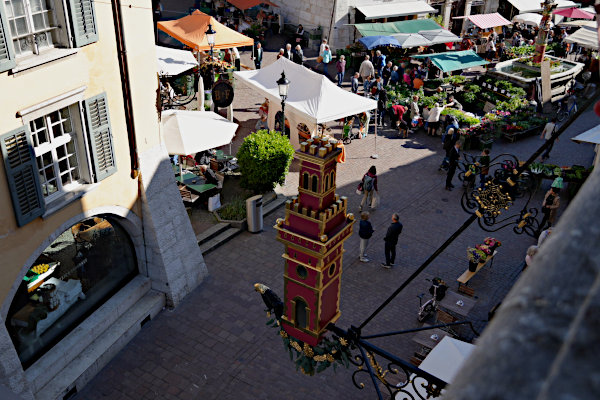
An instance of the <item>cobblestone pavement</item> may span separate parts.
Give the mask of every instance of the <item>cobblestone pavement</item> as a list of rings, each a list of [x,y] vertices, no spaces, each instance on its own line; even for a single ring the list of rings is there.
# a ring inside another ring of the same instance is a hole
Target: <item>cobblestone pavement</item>
[[[265,325],[264,304],[252,286],[256,282],[263,282],[282,295],[283,246],[275,240],[274,222],[285,213],[281,209],[265,219],[263,232],[259,234],[244,233],[204,257],[211,275],[174,310],[166,310],[148,324],[75,398],[80,399],[319,399],[327,398],[372,399],[376,396],[366,375],[362,377],[366,389],[356,389],[352,383],[352,370],[338,369],[336,373],[331,369],[310,378],[296,371],[275,329]],[[388,128],[377,137],[377,150],[374,134],[347,146],[347,163],[338,166],[337,193],[349,197],[350,211],[358,214],[359,197],[354,192],[358,181],[371,164],[378,168],[381,205],[370,217],[376,231],[369,244],[370,263],[360,263],[357,258],[358,238],[356,233],[346,242],[341,295],[341,317],[337,325],[344,328],[359,324],[465,221],[467,215],[460,206],[461,190],[455,177],[456,190],[449,192],[444,190],[445,175],[436,170],[442,158],[440,139],[428,137],[422,132],[401,140]],[[465,249],[490,235],[473,224],[362,331],[369,334],[417,327],[418,294],[426,291],[430,284],[424,279],[440,276],[456,291],[456,278],[467,268]],[[469,317],[478,329],[484,329],[488,311],[504,297],[518,278],[525,249],[536,241],[528,236],[519,236],[506,228],[492,235],[504,242],[491,268],[485,267],[469,284],[475,291],[477,302]],[[600,120],[589,110],[567,130],[556,145],[549,161],[559,165],[579,164],[589,166],[593,157],[592,145],[578,145],[567,139],[598,124]],[[404,227],[398,246],[398,265],[390,270],[381,269],[380,263],[383,259],[383,237],[393,212],[398,212]],[[258,105],[262,99],[249,88],[239,84],[236,90],[235,115],[244,125],[252,124]],[[507,151],[524,159],[543,143],[538,137],[530,137],[511,144],[499,140],[492,149],[493,156]],[[409,334],[385,339],[373,339],[374,343],[407,360],[418,347]],[[290,195],[297,191],[297,172],[292,172],[280,192]],[[537,207],[551,182],[546,180],[535,196],[533,205]],[[369,158],[375,151],[380,157],[375,160]],[[568,201],[563,194],[563,209]]]

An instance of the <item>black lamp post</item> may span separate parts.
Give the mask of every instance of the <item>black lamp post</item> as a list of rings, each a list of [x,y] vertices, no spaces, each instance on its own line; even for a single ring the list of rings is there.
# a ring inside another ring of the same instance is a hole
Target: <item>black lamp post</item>
[[[207,41],[210,47],[210,54],[212,60],[213,54],[213,48],[215,44],[215,41],[216,31],[214,31],[211,24],[209,24],[208,27],[207,31],[205,32],[207,39]]]
[[[284,113],[285,101],[288,95],[288,91],[290,82],[285,76],[285,74],[282,70],[281,78],[277,82],[279,89],[279,94],[282,100],[281,104],[282,108],[282,112],[281,131],[285,136],[285,115]]]

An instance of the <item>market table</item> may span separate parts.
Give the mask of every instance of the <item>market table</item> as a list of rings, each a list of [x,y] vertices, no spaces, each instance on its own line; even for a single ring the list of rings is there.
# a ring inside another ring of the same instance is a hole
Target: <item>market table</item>
[[[415,342],[424,347],[428,349],[432,349],[446,336],[450,335],[449,333],[438,328],[433,329],[421,331],[416,334],[412,339]],[[437,335],[437,340],[431,337],[434,335]],[[430,325],[423,325],[424,328]]]
[[[470,298],[461,295],[455,292],[447,291],[445,297],[439,302],[439,306],[453,313],[461,316],[466,317],[471,310],[475,306],[476,301]],[[462,305],[456,304],[460,301],[462,301]]]
[[[207,183],[205,179],[194,174],[190,173],[185,173],[182,178],[181,176],[176,177],[177,182],[184,185],[191,190],[200,194],[201,194],[217,187],[216,185]]]

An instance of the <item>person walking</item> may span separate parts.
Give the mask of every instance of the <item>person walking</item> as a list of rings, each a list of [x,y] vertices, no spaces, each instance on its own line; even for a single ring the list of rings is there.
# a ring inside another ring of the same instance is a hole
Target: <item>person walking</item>
[[[253,56],[251,57],[254,62],[255,66],[255,69],[260,69],[261,67],[263,56],[263,51],[262,46],[260,42],[257,42],[254,52]]]
[[[375,70],[373,64],[370,60],[370,59],[369,55],[366,55],[364,60],[361,64],[358,71],[363,81],[363,83],[366,82],[367,78],[369,78],[375,74]]]
[[[352,76],[351,85],[351,92],[357,94],[358,92],[359,84],[359,80],[360,74],[357,72],[356,71],[353,77]]]
[[[326,77],[331,80],[331,76],[329,74],[328,70],[328,66],[332,59],[332,55],[330,49],[328,45],[325,45],[325,48],[323,52],[323,61],[322,59],[323,66],[323,72]]]
[[[372,76],[368,76],[368,77],[363,78],[363,87],[364,93],[362,94],[366,97],[369,97],[371,88],[372,86]]]
[[[361,220],[359,224],[360,251],[359,258],[360,262],[367,262],[371,261],[367,258],[366,250],[369,240],[372,236],[374,230],[369,220],[369,212],[361,212]]]
[[[546,224],[550,227],[555,223],[557,211],[560,206],[560,199],[559,195],[560,189],[553,186],[546,194],[543,201],[542,205],[542,209],[543,217],[541,222],[539,226],[541,230],[546,229]]]
[[[343,55],[342,54],[336,63],[337,79],[337,83],[338,87],[341,87],[343,82],[345,71],[346,63],[345,56]]]
[[[383,83],[386,87],[391,78],[393,67],[392,61],[388,61],[385,67],[384,67],[381,75],[383,79]]]
[[[295,52],[293,54],[293,62],[294,62],[300,65],[303,65],[304,57],[302,49],[299,43],[295,48]]]
[[[399,221],[399,217],[397,213],[392,214],[392,223],[389,227],[384,238],[385,246],[384,250],[385,252],[385,263],[382,263],[382,267],[388,269],[395,265],[396,251],[396,247],[398,240],[400,234],[401,234],[403,226]]]
[[[457,168],[458,162],[460,155],[459,150],[460,152],[460,141],[457,141],[454,146],[451,150],[448,157],[449,161],[449,165],[447,174],[446,183],[446,190],[450,191],[455,187],[452,183],[452,180]]]
[[[360,212],[367,204],[373,209],[372,205],[374,196],[378,191],[376,166],[371,166],[368,171],[364,175],[361,182],[361,186],[363,191],[363,197],[360,206]]]
[[[555,140],[552,137],[556,129],[557,119],[556,117],[553,117],[550,122],[547,123],[544,128],[540,137],[540,138],[544,139],[547,143],[549,142],[548,146],[544,152],[541,157],[541,162],[544,164],[550,155],[550,153],[554,144],[554,140],[558,141],[558,136]]]

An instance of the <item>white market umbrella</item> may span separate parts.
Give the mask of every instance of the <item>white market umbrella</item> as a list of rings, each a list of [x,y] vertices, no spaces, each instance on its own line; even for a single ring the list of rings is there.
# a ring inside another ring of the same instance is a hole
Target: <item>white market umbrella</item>
[[[460,42],[461,38],[449,31],[445,29],[438,29],[434,30],[419,31],[418,33],[428,40],[433,44],[447,43]]]
[[[535,26],[539,27],[540,24],[542,19],[542,15],[541,14],[533,13],[522,13],[524,14],[515,15],[517,16],[513,17],[512,22],[522,23],[522,24]],[[554,23],[550,22],[550,26],[554,25],[552,24]]]
[[[600,145],[600,125],[599,125],[570,139],[577,143],[589,143],[593,144]]]
[[[197,66],[198,62],[190,51],[175,49],[159,46],[155,46],[157,59],[157,71],[160,76],[175,76],[187,71]]]
[[[429,373],[450,384],[455,376],[460,370],[464,362],[475,348],[474,345],[444,335],[444,337],[431,351],[419,366],[420,369]]]
[[[402,48],[411,48],[423,46],[428,46],[432,44],[430,41],[423,36],[417,33],[402,33],[398,34],[390,35],[397,40]]]
[[[215,148],[231,143],[236,131],[238,128],[238,124],[231,122],[217,113],[206,111],[167,110],[162,112],[161,117],[161,123],[164,142],[167,148],[168,154],[183,156]],[[180,174],[181,172],[181,162],[180,164]]]

